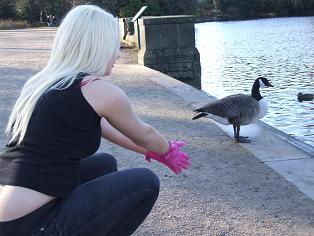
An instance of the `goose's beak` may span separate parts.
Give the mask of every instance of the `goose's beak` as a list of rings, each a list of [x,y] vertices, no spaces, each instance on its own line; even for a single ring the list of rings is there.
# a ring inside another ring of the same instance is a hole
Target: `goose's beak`
[[[275,86],[269,83],[268,86],[269,87],[273,87]]]

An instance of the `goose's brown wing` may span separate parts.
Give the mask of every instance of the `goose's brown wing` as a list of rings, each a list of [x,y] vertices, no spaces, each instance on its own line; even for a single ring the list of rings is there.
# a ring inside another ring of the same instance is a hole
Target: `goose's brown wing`
[[[197,112],[201,112],[210,113],[217,116],[223,117],[229,119],[237,117],[240,118],[247,119],[255,115],[253,114],[258,113],[259,106],[257,100],[248,95],[240,94],[234,94],[236,95],[231,95],[223,98],[219,100],[214,101],[200,108],[195,110]]]

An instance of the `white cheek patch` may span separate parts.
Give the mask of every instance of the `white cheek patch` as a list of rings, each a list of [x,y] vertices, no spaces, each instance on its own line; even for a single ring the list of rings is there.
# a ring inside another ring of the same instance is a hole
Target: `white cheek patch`
[[[260,88],[266,88],[267,87],[260,78],[259,80]]]

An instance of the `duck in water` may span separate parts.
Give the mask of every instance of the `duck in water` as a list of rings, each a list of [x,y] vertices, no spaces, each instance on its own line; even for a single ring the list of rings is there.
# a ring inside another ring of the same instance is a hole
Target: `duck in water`
[[[312,94],[302,94],[301,92],[299,93],[298,94],[298,100],[299,102],[308,101],[312,101],[314,99],[314,95]]]

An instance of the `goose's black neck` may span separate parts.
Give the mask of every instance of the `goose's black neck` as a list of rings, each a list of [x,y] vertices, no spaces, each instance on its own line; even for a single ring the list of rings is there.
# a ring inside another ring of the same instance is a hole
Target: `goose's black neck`
[[[252,87],[251,96],[257,100],[258,101],[259,101],[263,98],[260,93],[259,89],[260,87],[259,80],[255,80],[255,81]]]

